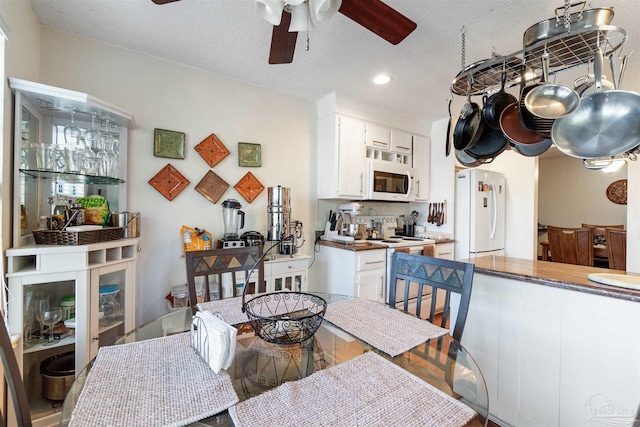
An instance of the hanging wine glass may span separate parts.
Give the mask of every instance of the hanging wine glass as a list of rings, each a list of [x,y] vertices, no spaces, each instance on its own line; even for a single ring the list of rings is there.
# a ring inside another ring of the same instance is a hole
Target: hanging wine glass
[[[64,136],[65,144],[69,147],[74,147],[78,145],[80,139],[81,131],[74,121],[74,110],[72,107],[71,112],[71,123],[70,123],[64,127]]]
[[[84,136],[85,140],[86,147],[94,152],[94,154],[97,154],[99,150],[99,143],[100,133],[95,127],[95,120],[96,114],[91,112],[91,128],[86,131]]]
[[[107,148],[107,152],[109,159],[109,176],[117,179],[119,172],[118,155],[117,151],[118,147],[118,140],[113,136],[111,144]]]
[[[110,133],[109,130],[110,121],[108,117],[105,120],[105,131],[100,132],[99,141],[99,151],[97,155],[99,163],[99,176],[110,176],[111,172],[111,159],[107,151],[112,147],[113,143],[113,138]]]
[[[65,166],[67,172],[77,173],[82,170],[82,164],[84,157],[84,148],[82,140],[80,137],[81,133],[80,129],[73,120],[74,109],[71,109],[71,123],[64,127],[64,143],[65,141],[64,154]]]
[[[44,311],[42,315],[43,322],[49,327],[49,338],[47,342],[43,343],[43,345],[50,345],[54,344],[54,334],[53,329],[56,324],[61,321],[63,316],[63,312],[62,307],[51,307]]]

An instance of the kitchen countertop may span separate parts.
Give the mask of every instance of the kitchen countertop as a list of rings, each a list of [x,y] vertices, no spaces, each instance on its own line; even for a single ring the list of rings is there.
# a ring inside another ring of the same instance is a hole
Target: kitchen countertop
[[[340,249],[351,251],[361,251],[381,249],[387,249],[387,245],[378,244],[369,242],[363,243],[358,243],[348,244],[339,242],[319,240],[316,243],[322,246],[325,246]]]
[[[640,274],[608,269],[536,260],[530,260],[499,256],[488,256],[467,260],[475,264],[475,272],[488,275],[570,290],[632,301],[640,303],[640,290],[629,289],[597,283],[588,279],[588,273],[610,273],[639,276]]]

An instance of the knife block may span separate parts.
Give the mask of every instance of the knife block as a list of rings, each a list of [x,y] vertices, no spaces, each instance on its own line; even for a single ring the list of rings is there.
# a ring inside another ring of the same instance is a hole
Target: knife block
[[[323,240],[332,240],[333,237],[338,235],[338,234],[337,230],[331,230],[331,222],[327,221],[325,225]]]

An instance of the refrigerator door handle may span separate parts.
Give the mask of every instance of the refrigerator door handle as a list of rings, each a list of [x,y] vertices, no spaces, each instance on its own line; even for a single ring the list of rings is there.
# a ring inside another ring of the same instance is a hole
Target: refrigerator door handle
[[[490,238],[494,240],[497,226],[498,212],[498,203],[495,183],[490,183],[490,189],[492,197],[492,208],[491,212],[492,216],[492,223],[491,227]]]

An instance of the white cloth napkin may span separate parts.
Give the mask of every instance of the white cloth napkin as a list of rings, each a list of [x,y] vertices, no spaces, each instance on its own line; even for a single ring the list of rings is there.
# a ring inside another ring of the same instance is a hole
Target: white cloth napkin
[[[191,330],[192,340],[191,338],[192,345],[202,358],[205,360],[215,373],[219,373],[221,369],[228,369],[233,360],[235,351],[237,330],[235,327],[229,325],[211,313],[207,312],[197,312],[192,322]]]

